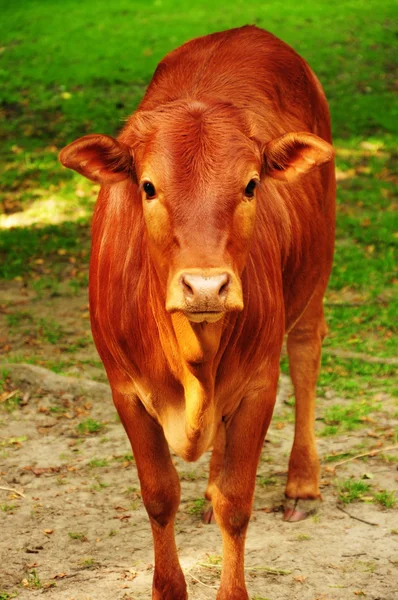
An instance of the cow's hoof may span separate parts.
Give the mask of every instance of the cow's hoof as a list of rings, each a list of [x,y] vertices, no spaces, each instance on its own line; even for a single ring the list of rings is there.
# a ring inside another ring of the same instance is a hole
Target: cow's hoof
[[[283,520],[289,522],[297,522],[303,520],[316,513],[319,507],[320,503],[320,499],[302,500],[304,499],[292,499],[288,498],[285,502],[284,513]]]
[[[213,508],[211,502],[207,502],[205,506],[205,509],[202,516],[202,520],[204,524],[212,524],[216,523],[216,521]]]

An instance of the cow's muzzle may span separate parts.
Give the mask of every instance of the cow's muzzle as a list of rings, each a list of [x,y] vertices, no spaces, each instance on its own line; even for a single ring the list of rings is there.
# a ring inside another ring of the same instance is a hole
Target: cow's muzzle
[[[191,322],[214,322],[219,320],[226,312],[243,310],[242,290],[240,281],[231,270],[205,269],[192,269],[181,271],[174,275],[169,283],[166,304],[166,309],[170,312],[182,311]]]

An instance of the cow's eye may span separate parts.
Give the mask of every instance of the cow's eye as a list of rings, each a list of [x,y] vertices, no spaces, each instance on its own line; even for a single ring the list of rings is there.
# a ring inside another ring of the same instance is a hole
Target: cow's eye
[[[148,199],[152,199],[155,198],[156,194],[156,190],[154,186],[151,182],[147,181],[146,183],[145,181],[142,188],[146,195],[147,200]]]
[[[254,179],[251,179],[247,185],[245,189],[245,196],[249,198],[253,198],[254,196],[254,191],[256,187],[257,183],[258,182]]]

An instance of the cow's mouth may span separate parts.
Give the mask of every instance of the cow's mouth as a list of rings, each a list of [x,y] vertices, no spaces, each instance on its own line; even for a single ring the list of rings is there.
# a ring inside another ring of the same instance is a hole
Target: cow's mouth
[[[188,311],[184,311],[184,315],[186,316],[188,320],[194,323],[204,323],[202,322],[214,323],[218,321],[225,315],[225,311],[206,311],[200,312]]]

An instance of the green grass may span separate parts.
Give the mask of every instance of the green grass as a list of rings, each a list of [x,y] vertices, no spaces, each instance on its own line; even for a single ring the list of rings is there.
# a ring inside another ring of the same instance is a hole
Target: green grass
[[[77,429],[78,433],[82,435],[93,434],[99,433],[104,430],[105,425],[91,418],[89,418],[78,424]]]
[[[261,475],[257,475],[257,480],[258,484],[262,487],[267,487],[276,485],[279,481],[274,477],[266,477]]]
[[[159,60],[172,49],[192,37],[252,22],[269,30],[293,46],[309,62],[324,86],[331,110],[339,182],[335,262],[325,306],[330,333],[325,342],[325,351],[338,349],[381,357],[397,357],[396,255],[398,220],[396,208],[398,106],[395,98],[396,60],[394,21],[397,6],[393,0],[352,0],[344,3],[288,1],[282,15],[277,0],[260,3],[256,0],[239,0],[227,6],[204,0],[188,5],[181,0],[166,0],[143,4],[135,0],[116,0],[109,11],[109,2],[99,0],[94,4],[68,0],[61,4],[55,0],[27,0],[22,3],[2,3],[1,20],[0,116],[3,141],[0,150],[0,161],[4,167],[0,183],[4,214],[0,216],[0,280],[21,280],[35,291],[38,298],[65,293],[61,287],[65,281],[71,295],[87,286],[90,217],[98,187],[60,166],[56,156],[61,147],[83,134],[98,132],[114,135],[139,102]],[[319,384],[320,396],[332,387],[343,397],[359,402],[380,390],[397,393],[393,365],[372,364],[360,359],[346,359],[325,353]],[[7,315],[10,327],[41,327],[20,310]],[[42,323],[42,338],[53,344],[62,343],[62,328]],[[47,366],[60,373],[68,362],[54,361]],[[325,426],[340,431],[341,423],[330,423]]]
[[[49,342],[51,344],[56,344],[65,336],[61,325],[52,319],[39,318],[36,322],[33,315],[28,311],[17,311],[6,313],[6,321],[11,331],[12,330],[21,329],[23,334],[27,336],[34,335],[40,340]]]
[[[65,222],[59,225],[49,225],[41,226],[40,220],[29,228],[23,227],[16,227],[9,229],[0,229],[0,256],[5,260],[0,260],[0,278],[5,279],[22,278],[28,276],[32,280],[31,284],[40,296],[46,288],[46,280],[43,281],[43,273],[47,273],[47,278],[51,276],[50,288],[55,285],[53,278],[57,281],[67,280],[77,264],[69,262],[71,258],[76,260],[80,269],[76,277],[86,283],[87,274],[85,270],[87,265],[89,241],[88,220],[76,223]],[[66,254],[60,254],[59,250],[66,250]]]
[[[0,510],[3,512],[7,513],[11,512],[10,513],[14,511],[16,507],[16,505],[8,504],[0,504]]]
[[[123,455],[114,456],[113,459],[115,461],[123,463],[130,463],[135,461],[133,454],[131,452]]]
[[[79,560],[81,567],[81,568],[86,569],[93,568],[98,564],[96,560],[92,557],[86,557]]]
[[[375,502],[384,508],[391,509],[395,507],[397,503],[395,492],[386,490],[380,490],[377,492],[372,491],[370,484],[363,481],[350,478],[351,479],[341,480],[336,482],[338,495],[338,499],[344,504],[349,504],[356,501],[362,501]]]
[[[0,376],[0,407],[7,411],[11,413],[19,407],[22,399],[19,390],[13,389],[13,387],[10,378],[10,372],[6,369],[2,369]],[[5,393],[5,398],[1,397]]]
[[[348,504],[353,502],[357,500],[361,500],[366,492],[369,492],[371,486],[363,481],[361,480],[347,479],[347,480],[338,482],[337,486],[338,488],[338,497],[340,501],[344,504]]]
[[[87,538],[85,534],[81,533],[68,532],[68,536],[72,539],[74,540],[78,540],[82,542],[86,542],[87,540]]]
[[[324,429],[320,431],[320,435],[326,435],[343,432],[344,431],[351,431],[359,427],[366,421],[369,414],[380,408],[379,406],[375,406],[364,400],[365,401],[350,403],[346,405],[339,404],[335,404],[325,410],[323,420],[326,425]]]
[[[362,397],[362,399],[372,399],[379,391],[385,391],[395,395],[397,390],[396,377],[396,365],[383,363],[371,363],[360,358],[348,359],[328,355],[326,345],[326,351],[323,356],[322,361],[322,367],[318,381],[318,394],[321,396],[325,394],[328,389],[333,388],[337,394],[346,398],[357,399]],[[344,350],[349,350],[342,340],[341,347]],[[377,352],[373,351],[371,355],[377,355]]]
[[[11,313],[6,314],[6,321],[10,329],[17,328],[23,325],[29,324],[33,321],[34,317],[30,312],[26,311],[20,311],[18,310]]]
[[[203,498],[199,498],[190,503],[190,504],[188,508],[188,513],[192,515],[200,516],[202,513],[204,509],[206,502],[207,501]]]
[[[375,500],[384,507],[387,508],[392,508],[396,505],[397,501],[394,491],[390,491],[384,490],[375,494]]]
[[[102,482],[97,479],[97,483],[91,486],[91,489],[95,491],[101,491],[105,489],[110,486],[110,484],[103,482]]]
[[[27,585],[26,587],[30,589],[37,589],[42,587],[42,583],[37,573],[36,569],[32,569],[28,574],[27,579]]]
[[[362,443],[360,446],[356,446],[355,448],[345,452],[341,453],[334,453],[325,455],[322,459],[323,462],[328,463],[339,462],[349,458],[357,455],[365,451]]]
[[[95,458],[91,460],[90,459],[89,466],[93,468],[100,467],[104,467],[109,465],[107,464],[109,464],[107,459],[99,459]]]

